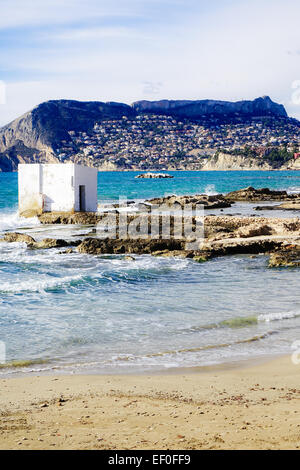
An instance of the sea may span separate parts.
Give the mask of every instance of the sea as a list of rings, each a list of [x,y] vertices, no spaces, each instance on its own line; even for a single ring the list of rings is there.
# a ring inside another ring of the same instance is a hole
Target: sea
[[[31,250],[23,243],[0,243],[0,377],[33,374],[114,374],[175,372],[184,368],[201,367],[227,363],[234,364],[284,354],[292,354],[300,337],[300,304],[299,289],[300,273],[297,268],[268,269],[266,256],[260,255],[254,258],[246,255],[220,257],[204,263],[198,263],[188,259],[164,258],[141,255],[130,261],[122,255],[105,255],[97,256],[77,253],[61,254],[62,249]],[[136,172],[99,172],[98,197],[100,206],[109,206],[124,197],[136,203],[155,197],[173,194],[225,193],[250,186],[300,192],[300,171],[252,171],[214,172],[174,171],[172,179],[135,179]],[[23,219],[18,216],[17,173],[0,173],[0,238],[7,230],[28,233],[38,240],[47,237],[65,238],[71,241],[90,230],[83,226],[41,225],[37,219]],[[239,203],[228,209],[207,211],[211,214],[262,215],[282,217],[298,217],[298,212],[255,212],[252,203]]]

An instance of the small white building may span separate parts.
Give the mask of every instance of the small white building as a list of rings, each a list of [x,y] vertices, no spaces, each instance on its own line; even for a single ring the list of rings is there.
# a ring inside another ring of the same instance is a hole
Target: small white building
[[[66,212],[97,212],[97,182],[98,170],[90,167],[85,167],[72,163],[65,164],[19,164],[18,169],[19,203],[19,211],[20,215],[30,215],[53,211]]]

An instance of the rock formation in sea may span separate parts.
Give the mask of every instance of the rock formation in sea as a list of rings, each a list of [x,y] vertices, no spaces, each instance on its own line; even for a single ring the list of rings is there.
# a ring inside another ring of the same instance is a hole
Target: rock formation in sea
[[[153,173],[150,172],[146,173],[135,176],[135,178],[140,179],[172,179],[173,177],[172,175],[161,173]]]

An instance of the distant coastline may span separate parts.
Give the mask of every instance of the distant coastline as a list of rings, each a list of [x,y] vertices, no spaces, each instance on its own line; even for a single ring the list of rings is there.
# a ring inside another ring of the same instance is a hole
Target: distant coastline
[[[69,100],[59,100],[42,103],[32,110],[0,129],[0,171],[5,172],[15,171],[19,163],[61,163],[74,162],[82,165],[95,167],[102,171],[167,171],[184,170],[188,171],[209,170],[245,170],[296,169],[300,168],[300,122],[288,116],[283,106],[273,102],[268,96],[251,101],[233,103],[213,100],[187,101],[138,102],[131,106],[119,103],[81,102]]]

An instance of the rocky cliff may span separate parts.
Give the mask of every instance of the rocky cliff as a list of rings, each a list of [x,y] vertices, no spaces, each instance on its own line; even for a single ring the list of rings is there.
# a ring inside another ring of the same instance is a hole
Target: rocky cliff
[[[202,170],[211,171],[236,170],[271,170],[272,168],[269,164],[261,159],[257,158],[252,158],[246,157],[239,155],[234,155],[226,154],[221,152],[207,160],[207,162],[203,165]]]
[[[273,102],[267,95],[252,101],[243,101],[233,102],[209,100],[202,100],[192,101],[184,100],[140,101],[133,103],[133,108],[139,113],[149,113],[164,114],[187,118],[203,118],[208,116],[234,118],[271,116],[282,117],[288,117],[284,106]]]
[[[62,141],[68,142],[71,140],[68,131],[73,130],[85,131],[93,127],[95,122],[107,118],[117,119],[126,116],[134,115],[135,111],[130,106],[120,103],[82,102],[67,100],[59,100],[55,101],[50,101],[40,104],[31,111],[18,118],[9,124],[0,129],[0,168],[3,171],[11,171],[16,170],[18,162],[34,162],[36,161],[47,162],[57,161],[55,149],[60,146]]]

